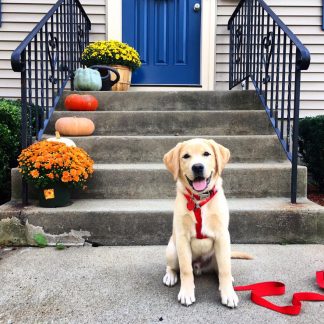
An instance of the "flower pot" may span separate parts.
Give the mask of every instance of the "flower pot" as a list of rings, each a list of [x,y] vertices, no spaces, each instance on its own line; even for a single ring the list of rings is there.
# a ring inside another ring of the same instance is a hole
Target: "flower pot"
[[[71,204],[70,197],[70,190],[67,186],[62,183],[57,183],[47,188],[42,188],[38,189],[39,191],[39,206],[48,208],[63,207]]]
[[[128,91],[130,87],[131,82],[132,72],[130,68],[126,66],[118,65],[113,65],[111,67],[118,71],[120,75],[120,79],[112,88],[113,91]]]

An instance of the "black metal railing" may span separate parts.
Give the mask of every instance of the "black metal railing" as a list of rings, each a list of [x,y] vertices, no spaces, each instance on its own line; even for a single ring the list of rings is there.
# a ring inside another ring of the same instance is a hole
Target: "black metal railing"
[[[302,70],[307,70],[310,63],[310,55],[307,49],[296,36],[269,7],[263,0],[241,0],[228,22],[228,28],[230,32],[229,88],[231,89],[244,81],[247,90],[251,81],[268,115],[283,148],[292,165],[291,176],[291,202],[296,203],[297,191],[298,135],[300,96],[300,79]]]
[[[11,59],[12,69],[16,72],[21,72],[22,129],[22,148],[29,146],[35,140],[40,140],[49,121],[57,105],[65,87],[70,80],[72,90],[73,88],[73,74],[76,68],[80,67],[80,57],[85,47],[89,42],[89,32],[91,28],[91,23],[86,13],[78,0],[59,0],[27,36],[12,54]],[[23,185],[23,202],[27,203],[27,190],[26,185]]]

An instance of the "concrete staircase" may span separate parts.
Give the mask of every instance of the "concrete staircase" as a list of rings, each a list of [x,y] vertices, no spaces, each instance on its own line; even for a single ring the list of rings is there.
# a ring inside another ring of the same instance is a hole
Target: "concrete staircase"
[[[92,157],[96,163],[94,176],[89,183],[88,190],[84,192],[75,191],[73,195],[74,203],[69,207],[54,209],[46,209],[31,205],[20,210],[20,214],[31,224],[42,227],[47,233],[59,234],[73,230],[90,231],[90,241],[108,245],[141,245],[166,244],[171,231],[172,203],[175,196],[175,186],[171,176],[166,170],[162,162],[163,155],[178,142],[194,137],[212,138],[230,149],[232,157],[223,174],[225,192],[229,202],[231,214],[231,231],[232,241],[237,243],[310,242],[324,242],[324,209],[306,200],[306,168],[301,166],[298,170],[298,188],[299,204],[294,206],[289,203],[290,187],[290,164],[287,160],[270,124],[254,93],[246,91],[234,92],[132,92],[124,93],[98,92],[94,93],[100,104],[99,110],[95,112],[65,112],[62,103],[55,113],[47,130],[47,134],[53,134],[55,121],[62,116],[84,116],[93,120],[97,129],[92,137],[73,137],[77,145],[84,148]],[[20,179],[17,170],[13,170],[13,202],[5,207],[7,211],[14,210],[15,200],[20,199]]]

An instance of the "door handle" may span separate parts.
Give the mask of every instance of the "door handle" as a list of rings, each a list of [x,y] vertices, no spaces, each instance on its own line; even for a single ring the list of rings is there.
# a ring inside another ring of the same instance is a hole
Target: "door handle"
[[[193,9],[195,12],[199,12],[201,8],[201,5],[199,3],[195,3]]]

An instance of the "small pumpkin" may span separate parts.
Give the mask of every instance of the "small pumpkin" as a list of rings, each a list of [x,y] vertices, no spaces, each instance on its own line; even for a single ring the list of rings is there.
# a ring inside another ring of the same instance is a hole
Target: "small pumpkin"
[[[57,131],[55,131],[55,137],[49,138],[46,140],[48,141],[64,143],[68,146],[71,147],[76,147],[76,144],[70,139],[61,137],[59,132]]]
[[[60,134],[68,136],[87,136],[92,135],[95,129],[95,126],[92,120],[82,117],[62,117],[57,120],[55,124],[55,128]]]
[[[88,94],[84,95],[76,94],[71,94],[66,97],[66,98],[64,102],[65,108],[70,111],[95,111],[98,107],[99,104],[97,99],[92,95],[88,95]]]
[[[79,91],[97,91],[101,90],[102,86],[102,81],[100,73],[96,70],[89,68],[80,68],[75,71],[74,78],[74,88]]]

